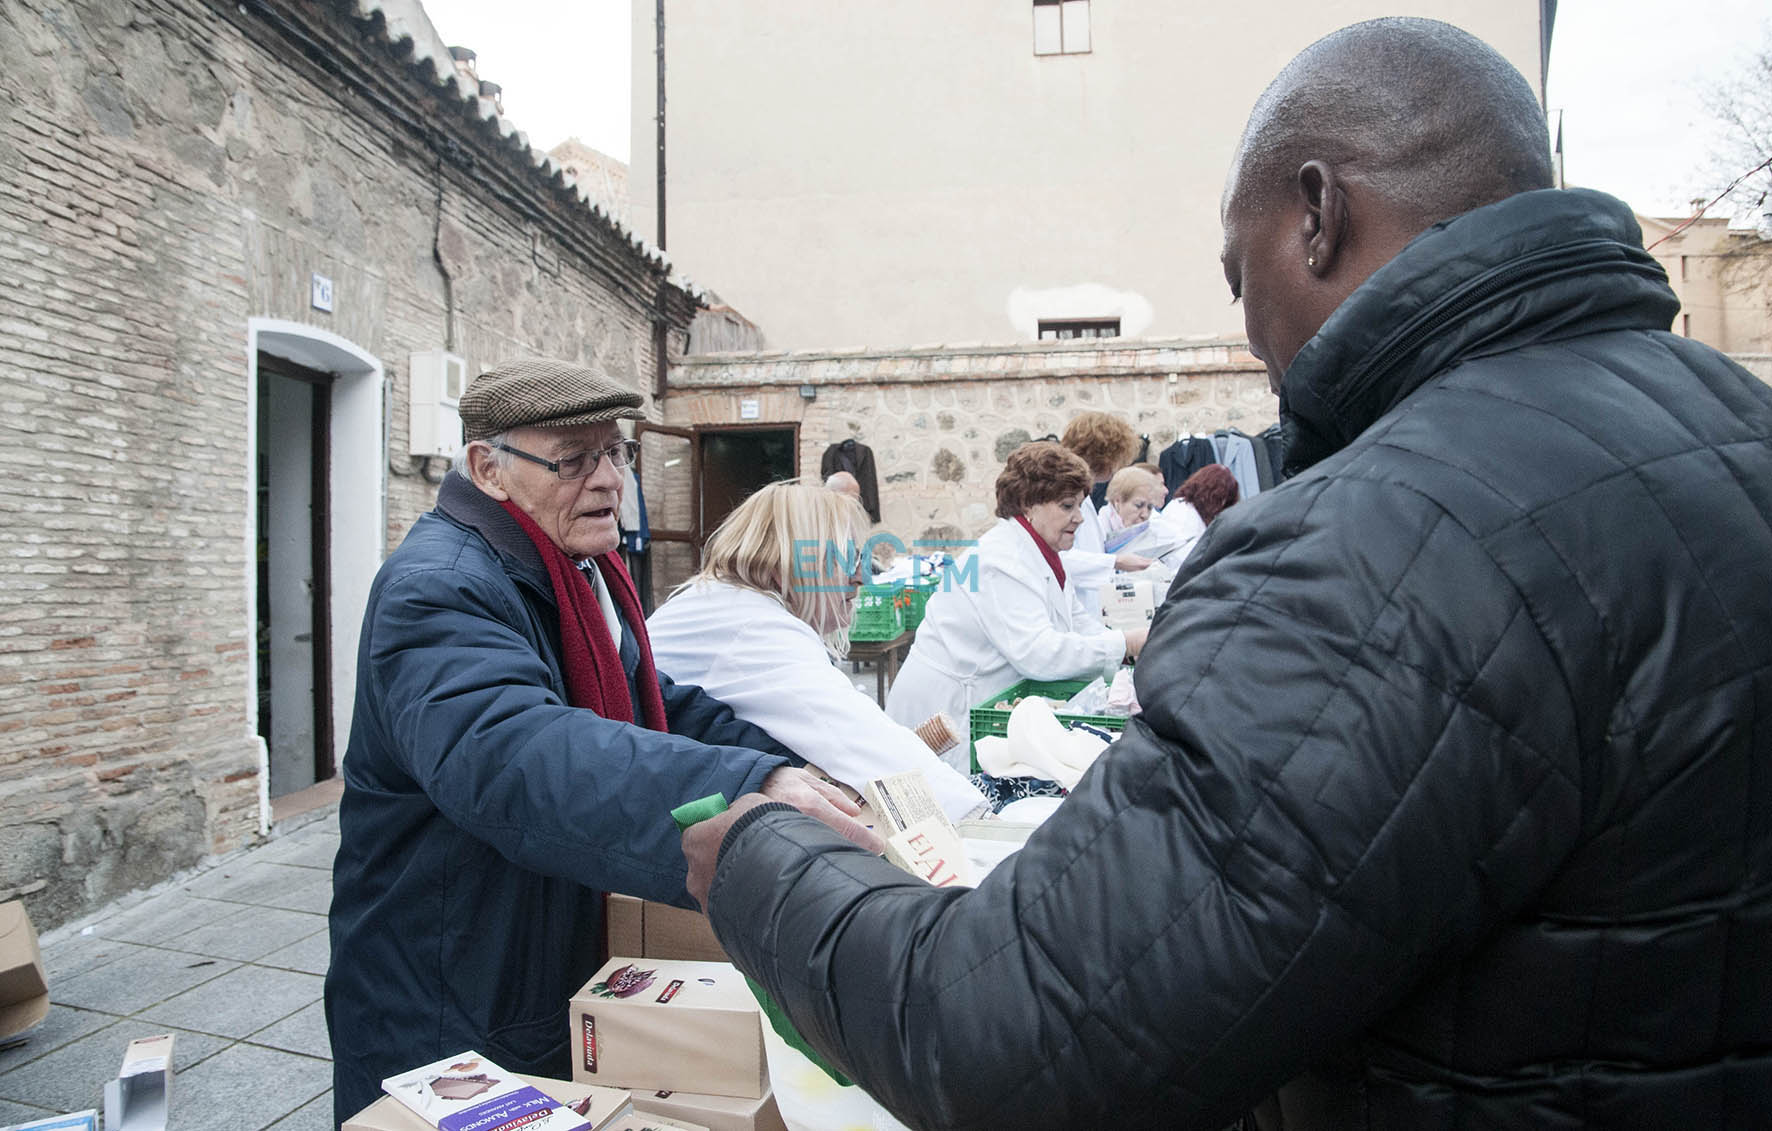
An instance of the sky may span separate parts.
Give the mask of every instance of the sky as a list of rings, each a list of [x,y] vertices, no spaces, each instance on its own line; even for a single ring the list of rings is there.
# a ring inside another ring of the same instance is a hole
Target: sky
[[[1629,201],[1640,214],[1688,216],[1694,196],[1710,197],[1741,169],[1735,169],[1718,183],[1709,168],[1712,131],[1700,97],[1704,85],[1729,71],[1772,35],[1772,7],[1762,0],[1563,0],[1557,7],[1546,99],[1553,115],[1561,109],[1567,183],[1606,190]]]
[[[1772,33],[1772,10],[1761,0],[1560,0],[1555,25],[1547,95],[1553,117],[1561,111],[1567,182],[1619,194],[1643,214],[1688,215],[1691,201],[1717,181],[1709,160],[1710,132],[1699,94],[1708,78],[1725,72]],[[479,76],[502,85],[505,114],[541,149],[549,149],[570,136],[625,162],[630,150],[630,3],[647,0],[421,0],[432,22],[447,43],[475,49]]]
[[[595,149],[625,162],[630,158],[630,0],[421,0],[424,10],[447,45],[469,47],[477,53],[476,72],[481,79],[501,85],[504,116],[528,134],[531,145],[546,151],[573,135]]]

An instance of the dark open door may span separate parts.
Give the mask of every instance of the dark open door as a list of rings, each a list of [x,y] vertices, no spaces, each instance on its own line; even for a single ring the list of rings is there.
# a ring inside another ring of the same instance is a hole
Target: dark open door
[[[270,754],[270,795],[283,796],[334,775],[331,697],[329,496],[330,398],[334,377],[263,352],[258,354],[258,448],[254,455],[258,509],[259,726]]]
[[[768,424],[699,426],[695,429],[699,461],[699,522],[702,545],[737,506],[766,484],[798,476],[798,422]]]

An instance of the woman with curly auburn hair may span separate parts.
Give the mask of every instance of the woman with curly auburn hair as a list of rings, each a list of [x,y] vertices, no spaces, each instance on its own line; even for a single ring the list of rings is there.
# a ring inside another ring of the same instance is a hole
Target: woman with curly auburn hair
[[[870,779],[921,769],[945,813],[954,821],[989,808],[985,798],[964,776],[938,759],[914,732],[892,721],[832,664],[832,640],[847,637],[856,585],[867,575],[869,521],[858,499],[812,484],[777,482],[763,487],[735,508],[706,544],[701,570],[686,582],[646,621],[658,669],[676,681],[695,685],[840,782],[859,791]]]
[[[1012,451],[995,484],[998,522],[956,566],[930,601],[910,652],[888,696],[886,713],[903,725],[914,726],[938,711],[964,721],[971,708],[1024,678],[1045,681],[1111,676],[1124,659],[1135,657],[1145,641],[1146,629],[1112,630],[1083,608],[1061,557],[1086,521],[1083,508],[1092,477],[1084,460],[1057,443],[1033,442]],[[950,755],[958,761],[968,757],[964,745]]]
[[[1106,554],[1101,517],[1087,491],[1082,504],[1084,519],[1072,547],[1062,556],[1065,567],[1075,579],[1075,589],[1084,609],[1094,616],[1101,612],[1101,588],[1112,580],[1115,569],[1126,572],[1142,570],[1153,564],[1151,559],[1134,553]],[[1080,457],[1088,467],[1092,485],[1107,482],[1120,469],[1130,463],[1138,448],[1138,437],[1129,424],[1119,416],[1098,411],[1081,412],[1068,423],[1060,439],[1063,446]]]
[[[1197,538],[1207,525],[1225,509],[1240,500],[1240,489],[1233,473],[1222,464],[1211,464],[1195,472],[1177,488],[1171,500],[1162,510],[1163,517],[1178,526],[1192,538]]]

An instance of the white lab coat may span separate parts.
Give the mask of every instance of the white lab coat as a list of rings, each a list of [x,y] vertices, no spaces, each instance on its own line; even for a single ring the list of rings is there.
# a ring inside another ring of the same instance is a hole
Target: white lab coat
[[[1125,656],[1125,638],[1120,631],[1108,628],[1079,604],[1069,574],[1062,590],[1029,532],[1011,518],[992,528],[944,579],[944,587],[930,598],[915,641],[888,695],[886,714],[910,726],[942,710],[966,728],[970,708],[1025,678],[1046,681],[1111,676]],[[977,559],[976,586],[969,559]]]
[[[833,664],[820,636],[770,595],[720,582],[701,581],[675,594],[647,620],[656,667],[678,682],[696,685],[836,779],[859,791],[868,780],[913,769],[923,770],[943,811],[952,819],[963,817],[987,801],[965,776],[937,758],[913,732],[893,722],[868,695],[857,690]],[[955,720],[965,734],[965,715]]]
[[[1102,588],[1113,580],[1116,555],[1105,552],[1101,517],[1091,498],[1086,494],[1080,504],[1084,517],[1075,534],[1072,547],[1059,555],[1067,576],[1067,584],[1073,589],[1084,610],[1095,620],[1099,620],[1102,607]]]

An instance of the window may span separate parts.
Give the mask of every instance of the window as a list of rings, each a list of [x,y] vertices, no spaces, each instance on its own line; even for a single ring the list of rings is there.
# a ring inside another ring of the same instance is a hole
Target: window
[[[1034,54],[1039,55],[1088,53],[1091,49],[1089,0],[1033,0],[1034,26]]]
[[[1040,320],[1038,324],[1038,335],[1041,340],[1062,340],[1088,338],[1112,338],[1120,336],[1120,320],[1116,318],[1104,319],[1068,319]]]

